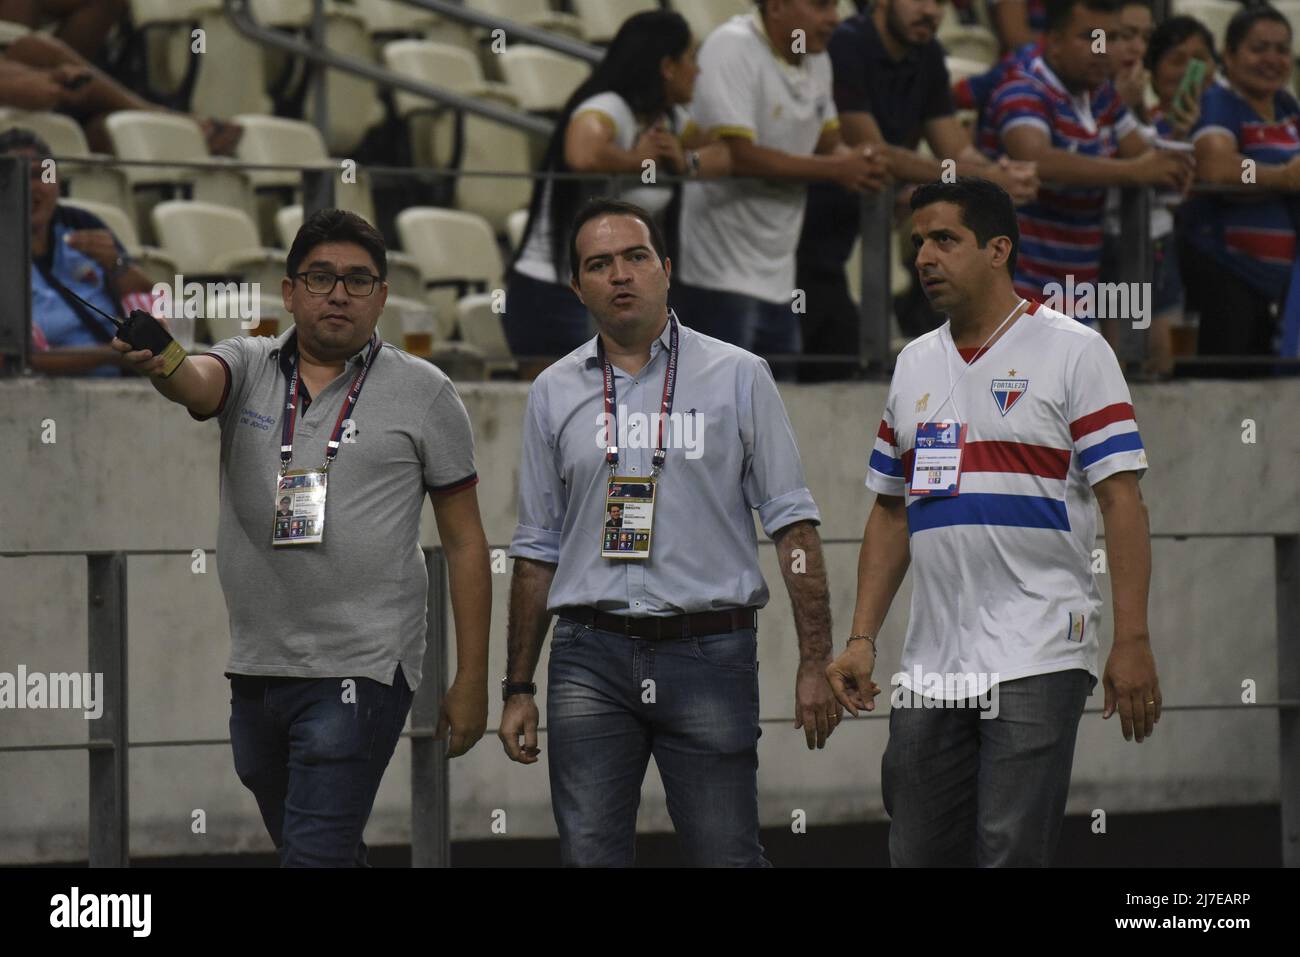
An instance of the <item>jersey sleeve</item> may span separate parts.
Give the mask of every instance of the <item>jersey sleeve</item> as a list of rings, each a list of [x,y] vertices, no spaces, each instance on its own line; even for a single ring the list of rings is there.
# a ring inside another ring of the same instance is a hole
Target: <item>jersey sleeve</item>
[[[709,134],[722,137],[735,136],[756,140],[759,123],[757,98],[759,94],[757,66],[750,57],[743,41],[722,30],[709,37],[700,49],[698,60],[700,71],[691,105],[691,117],[697,127]]]
[[[1200,117],[1188,136],[1189,142],[1195,142],[1200,136],[1210,133],[1224,134],[1233,138],[1234,142],[1238,142],[1241,123],[1241,114],[1229,96],[1225,95],[1222,88],[1212,85],[1202,96],[1200,106]]]
[[[989,123],[1000,139],[1004,138],[1009,131],[1021,125],[1032,125],[1040,128],[1050,136],[1052,129],[1052,106],[1033,80],[1023,74],[1014,72],[992,94],[988,107]]]
[[[903,462],[898,447],[895,429],[895,417],[896,393],[892,383],[872,448],[865,485],[877,493],[892,496],[902,496],[906,494],[906,484]]]
[[[1147,458],[1136,420],[1130,392],[1114,353],[1102,337],[1093,336],[1081,351],[1068,378],[1067,412],[1075,457],[1089,484],[1093,485],[1119,472],[1134,471],[1141,477],[1147,469]]]

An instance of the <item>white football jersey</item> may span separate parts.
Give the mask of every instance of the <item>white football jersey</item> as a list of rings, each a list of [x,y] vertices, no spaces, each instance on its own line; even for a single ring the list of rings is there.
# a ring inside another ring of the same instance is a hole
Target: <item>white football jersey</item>
[[[1146,472],[1147,462],[1126,382],[1111,348],[1095,330],[1034,302],[983,354],[959,356],[947,324],[911,342],[900,354],[869,465],[866,486],[881,494],[907,497],[913,593],[899,685],[930,694],[936,685],[914,689],[915,675],[974,676],[978,695],[1000,681],[1082,667],[1097,676],[1100,595],[1090,567],[1096,534],[1096,511],[1092,485],[1120,471]],[[967,426],[958,495],[949,497],[911,495],[911,472],[918,424],[952,420]]]

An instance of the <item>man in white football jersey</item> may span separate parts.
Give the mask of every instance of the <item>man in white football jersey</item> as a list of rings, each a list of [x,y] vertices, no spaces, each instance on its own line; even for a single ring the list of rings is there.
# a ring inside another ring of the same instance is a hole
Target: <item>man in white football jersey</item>
[[[878,494],[863,535],[852,637],[827,674],[838,698],[851,712],[874,709],[875,638],[910,562],[913,573],[912,603],[901,667],[892,684],[889,743],[882,763],[882,794],[891,821],[890,850],[894,866],[973,865],[1049,865],[1053,856],[1066,802],[1078,722],[1098,677],[1100,595],[1090,569],[1096,530],[1094,496],[1104,522],[1114,609],[1114,639],[1104,672],[1105,718],[1118,711],[1125,740],[1145,740],[1160,717],[1161,698],[1147,624],[1150,551],[1147,515],[1137,483],[1148,465],[1126,384],[1112,351],[1098,332],[1015,293],[1012,282],[1019,236],[1011,199],[1001,188],[983,179],[964,178],[920,187],[911,200],[918,273],[930,302],[949,322],[912,342],[900,353],[865,483]]]

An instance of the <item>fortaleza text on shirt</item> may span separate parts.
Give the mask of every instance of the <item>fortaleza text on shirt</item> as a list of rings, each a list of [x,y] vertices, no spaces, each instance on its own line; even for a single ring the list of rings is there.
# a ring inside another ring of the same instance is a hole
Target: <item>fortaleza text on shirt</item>
[[[103,714],[103,673],[54,673],[28,672],[27,666],[19,664],[16,673],[0,672],[0,709],[61,709],[82,710],[86,720],[98,720]]]
[[[68,894],[56,894],[51,899],[50,926],[56,928],[130,928],[134,937],[148,937],[151,931],[151,895],[146,893],[124,894],[81,894],[77,886],[73,886]]]
[[[152,288],[153,303],[150,311],[155,318],[194,318],[239,320],[243,330],[252,330],[260,324],[260,284],[243,282],[184,282],[182,275],[175,275],[173,285],[158,281]]]
[[[665,449],[684,449],[686,459],[699,459],[703,454],[703,440],[704,420],[703,413],[696,409],[672,412],[665,417],[661,412],[644,413],[630,410],[620,402],[617,413],[617,433],[614,444],[610,442],[611,425],[608,414],[602,411],[596,415],[596,446],[603,451],[612,444],[629,449],[652,449],[658,446],[660,422],[665,426],[663,440]]]

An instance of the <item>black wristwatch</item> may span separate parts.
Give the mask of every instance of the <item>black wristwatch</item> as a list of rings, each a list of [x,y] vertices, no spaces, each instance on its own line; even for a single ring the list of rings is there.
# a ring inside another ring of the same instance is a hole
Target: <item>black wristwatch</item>
[[[502,695],[503,701],[507,701],[511,695],[522,694],[536,695],[537,687],[535,683],[529,682],[510,682],[506,676],[501,679]]]

